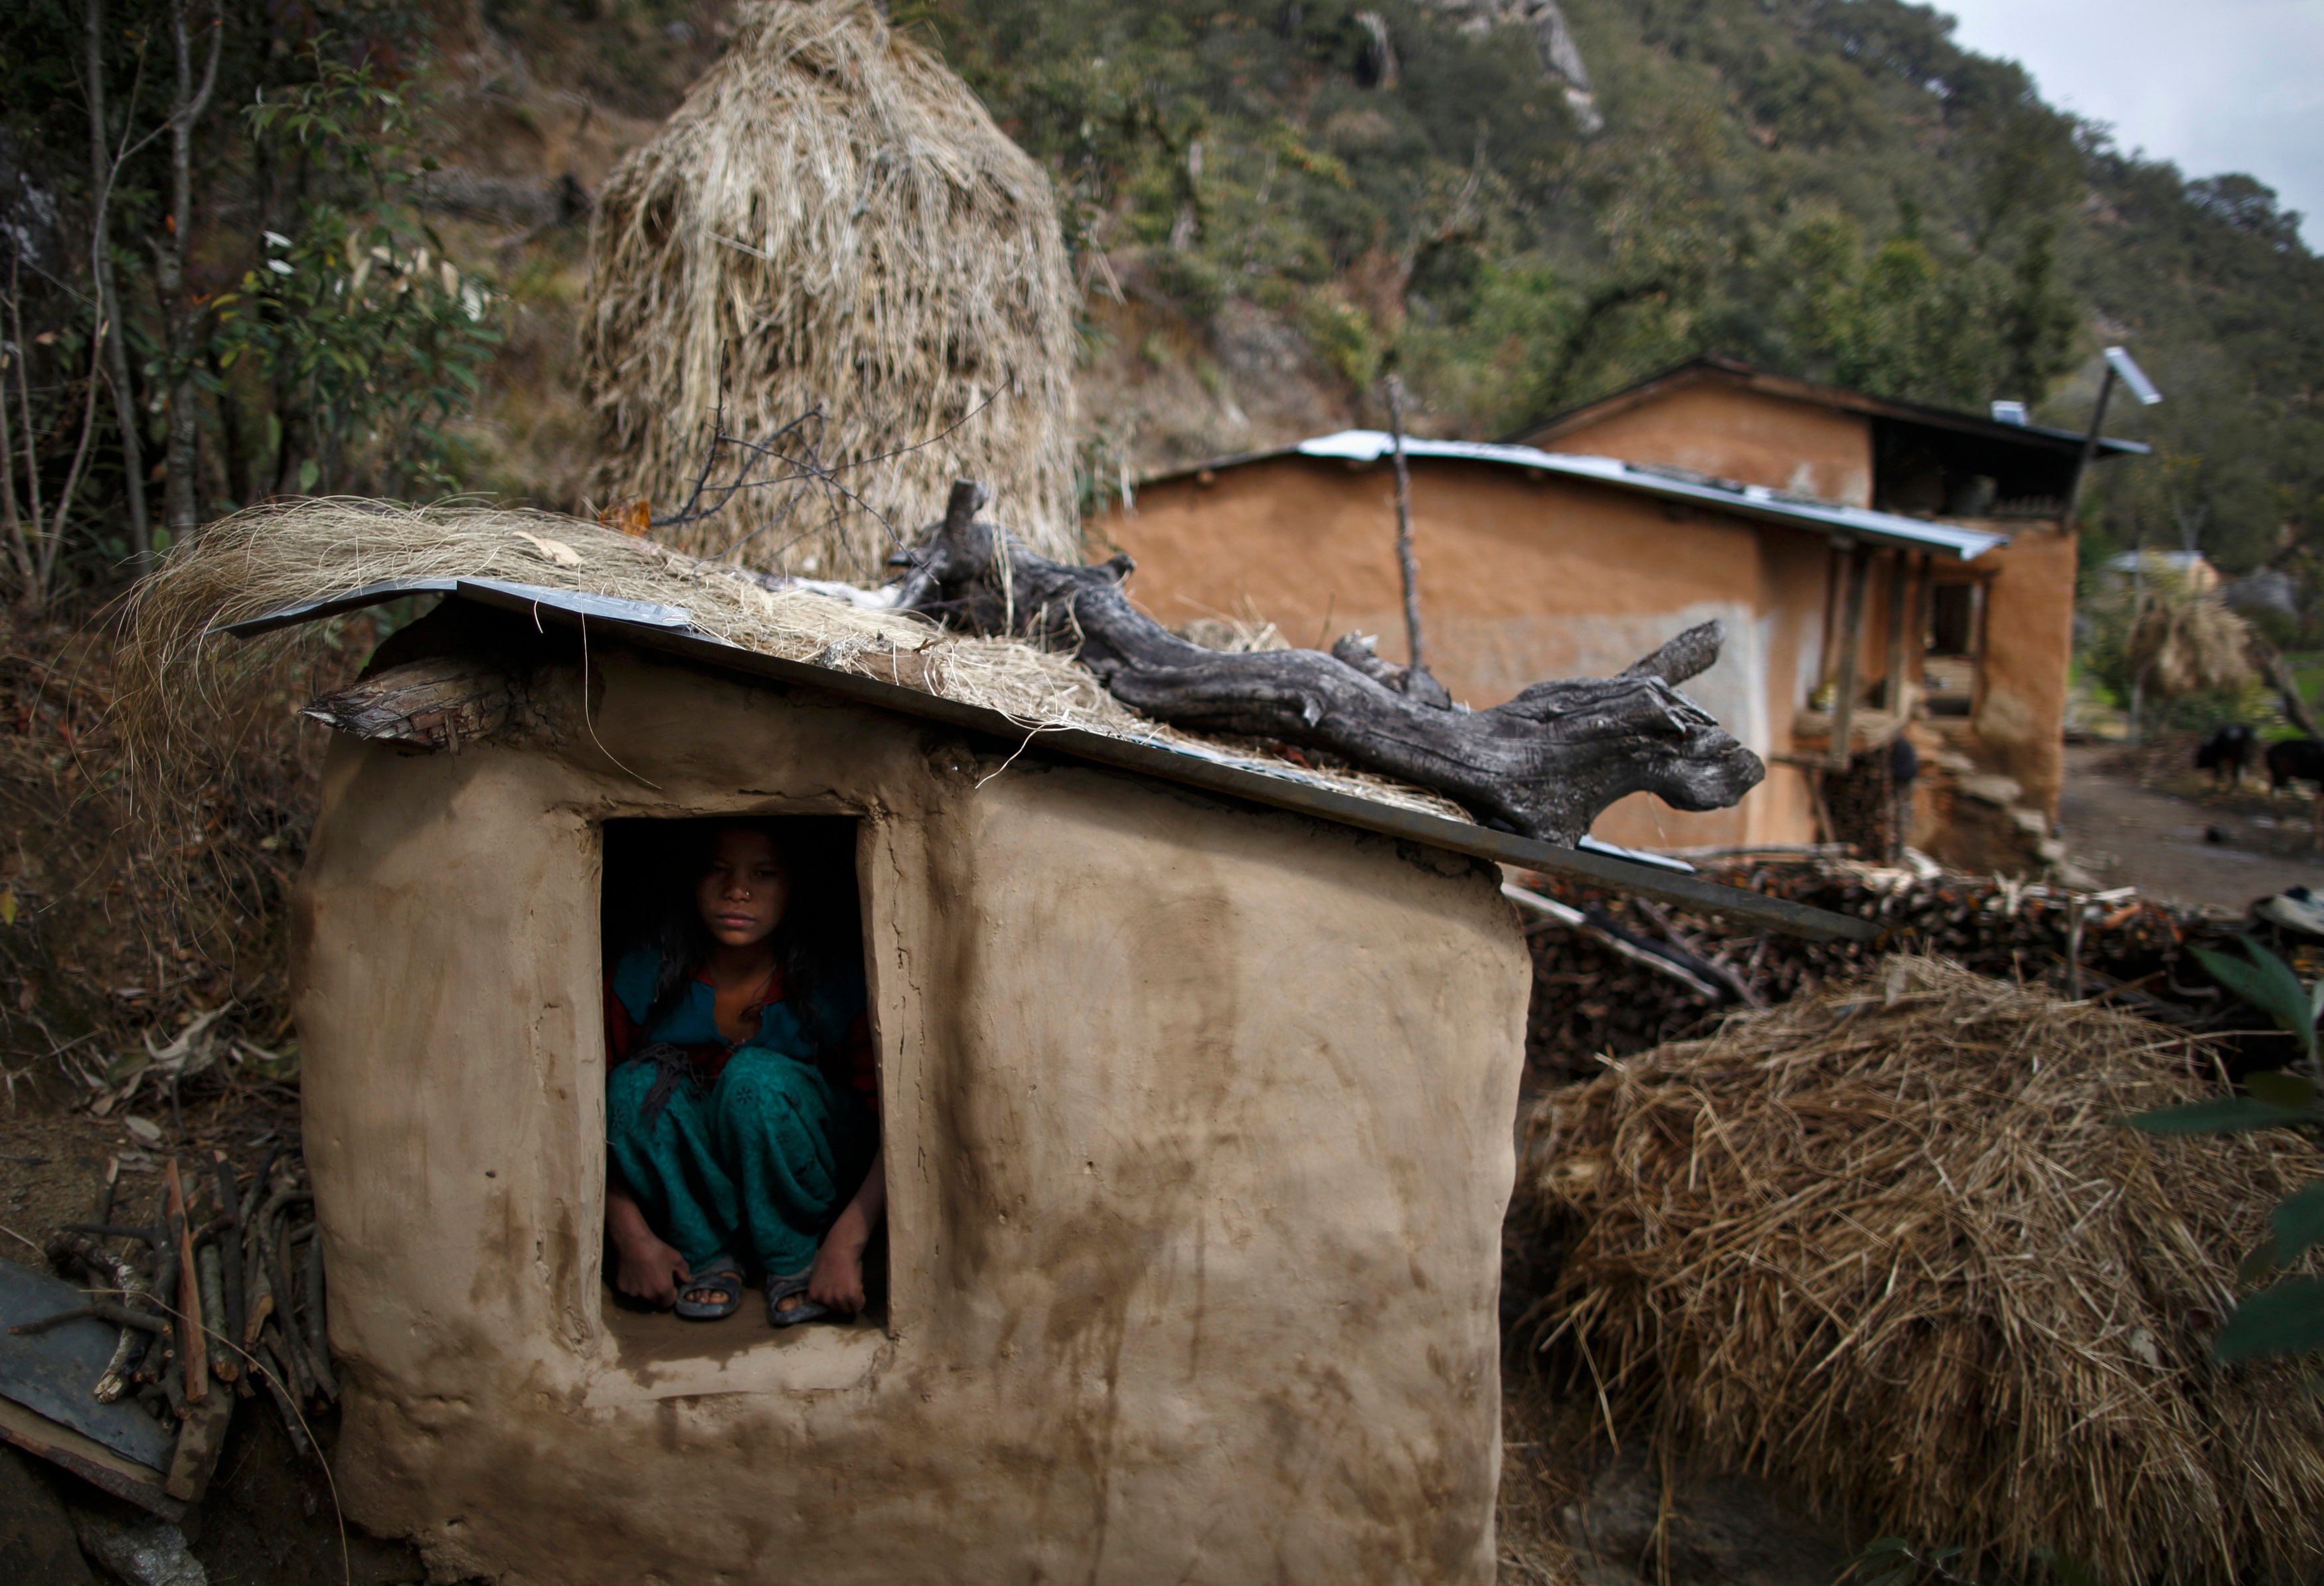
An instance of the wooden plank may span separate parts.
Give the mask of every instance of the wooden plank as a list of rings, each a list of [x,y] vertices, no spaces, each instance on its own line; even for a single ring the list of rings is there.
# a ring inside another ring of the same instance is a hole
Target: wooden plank
[[[189,1504],[200,1501],[213,1478],[231,1421],[235,1400],[231,1392],[212,1394],[205,1404],[190,1406],[180,1428],[163,1489],[172,1498]]]
[[[161,1473],[129,1459],[73,1428],[62,1425],[14,1401],[0,1397],[0,1439],[76,1474],[106,1492],[173,1522],[184,1517],[185,1505],[171,1497],[163,1488]]]

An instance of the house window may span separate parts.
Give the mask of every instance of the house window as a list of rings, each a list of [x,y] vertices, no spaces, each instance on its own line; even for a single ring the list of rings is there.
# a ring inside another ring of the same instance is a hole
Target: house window
[[[857,865],[859,823],[852,817],[736,816],[689,819],[622,819],[604,822],[601,930],[606,1049],[606,1182],[604,1316],[625,1359],[697,1355],[835,1328],[881,1330],[886,1323],[884,1218],[872,1214],[881,1135],[879,1070],[866,998],[865,936]],[[855,1227],[872,1234],[859,1261],[865,1305],[856,1314],[771,1329],[766,1280],[810,1272],[827,1237],[842,1250]],[[672,1306],[673,1291],[693,1309],[719,1297],[704,1278],[726,1269],[740,1273],[740,1304],[722,1320],[685,1319]]]

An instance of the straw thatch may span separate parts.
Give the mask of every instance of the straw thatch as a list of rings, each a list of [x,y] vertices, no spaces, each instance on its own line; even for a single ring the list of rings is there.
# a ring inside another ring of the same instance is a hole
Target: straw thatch
[[[683,607],[696,631],[746,650],[890,679],[1000,712],[1028,730],[1071,726],[1203,754],[1213,760],[1464,821],[1470,817],[1443,798],[1360,773],[1305,768],[1171,729],[1131,712],[1075,659],[1017,641],[952,634],[915,615],[859,605],[807,588],[768,588],[747,573],[592,523],[543,512],[468,507],[406,508],[354,500],[321,500],[252,508],[175,544],[161,569],[130,597],[116,659],[115,717],[147,819],[166,825],[193,808],[196,796],[234,750],[216,724],[247,720],[254,704],[280,695],[290,663],[333,641],[329,624],[300,625],[249,642],[207,634],[214,627],[392,580],[483,577]],[[305,700],[283,695],[273,703],[286,711]],[[912,652],[916,665],[897,667],[898,653]]]
[[[892,536],[939,514],[951,479],[978,477],[1012,504],[1019,533],[1042,554],[1077,560],[1073,479],[1074,307],[1054,200],[1044,171],[1000,132],[970,91],[923,47],[892,33],[871,0],[753,0],[737,9],[734,42],[656,135],[617,165],[597,198],[584,331],[584,373],[609,447],[599,485],[620,502],[645,498],[665,518],[685,504],[721,419],[725,432],[761,443],[810,410],[821,419],[783,438],[779,450],[795,462],[810,447],[849,494],[806,486],[742,491],[714,516],[663,534],[682,549],[820,577],[875,582]],[[753,478],[797,472],[779,459],[758,459]],[[751,460],[730,448],[717,459],[720,479]]]
[[[1644,1055],[1545,1102],[1530,1120],[1526,1176],[1536,1207],[1572,1240],[1545,1308],[1553,1341],[1615,1407],[1652,1414],[1665,1444],[1761,1469],[1924,1545],[1960,1544],[2022,1566],[2037,1546],[2058,1548],[2114,1581],[2301,1579],[2324,1550],[2324,1415],[2288,1365],[2216,1366],[2207,1343],[2236,1301],[2235,1266],[2282,1194],[2324,1169],[2324,1151],[2288,1131],[2221,1139],[2158,1139],[2111,1120],[2216,1091],[2184,1037],[2130,1016],[1973,975],[1943,961],[1898,957],[1874,975]]]
[[[2246,622],[2215,595],[2172,590],[2145,605],[2133,621],[2125,650],[2132,672],[2158,697],[2169,699],[2216,689],[2240,687],[2252,678],[2247,654],[2251,634]]]

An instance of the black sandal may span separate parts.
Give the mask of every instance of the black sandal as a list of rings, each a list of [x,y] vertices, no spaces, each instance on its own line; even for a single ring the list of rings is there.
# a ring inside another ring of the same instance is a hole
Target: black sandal
[[[779,1329],[835,1316],[838,1314],[829,1307],[807,1296],[812,1268],[789,1276],[770,1275],[765,1282],[770,1325]],[[787,1309],[779,1302],[797,1296],[799,1302]]]
[[[691,1321],[719,1321],[733,1314],[740,1307],[744,1282],[740,1269],[730,1265],[714,1268],[680,1283],[672,1308],[678,1316]],[[715,1293],[718,1297],[712,1301],[694,1300],[687,1296],[696,1292]]]

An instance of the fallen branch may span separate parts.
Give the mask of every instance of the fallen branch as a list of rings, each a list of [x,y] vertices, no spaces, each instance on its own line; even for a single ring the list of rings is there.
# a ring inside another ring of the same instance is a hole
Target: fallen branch
[[[92,1318],[106,1321],[123,1328],[157,1333],[166,1331],[166,1324],[157,1317],[108,1302],[94,1303],[9,1327],[11,1335],[37,1334],[73,1321]]]
[[[1134,565],[1126,555],[1093,567],[1067,567],[1032,554],[996,525],[975,518],[991,495],[981,484],[956,482],[944,521],[899,559],[907,568],[897,604],[971,632],[1020,636],[1075,653],[1119,700],[1147,715],[1191,730],[1257,736],[1324,750],[1367,770],[1444,792],[1489,825],[1571,847],[1605,807],[1636,791],[1652,792],[1679,810],[1729,807],[1765,777],[1763,763],[1674,686],[1715,660],[1722,631],[1713,622],[1688,631],[1616,678],[1539,682],[1504,705],[1476,712],[1404,692],[1342,656],[1300,650],[1225,654],[1176,638],[1130,604],[1121,585]]]

